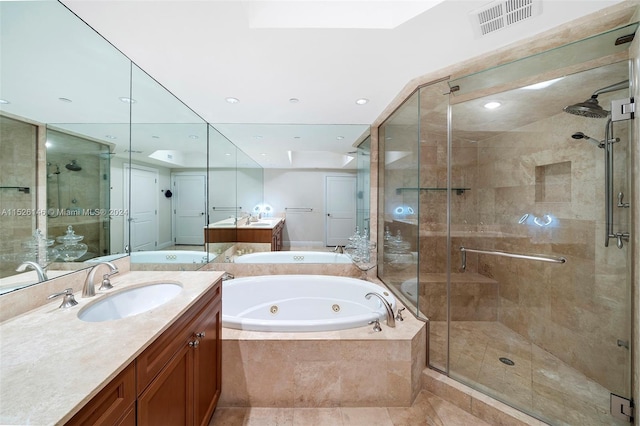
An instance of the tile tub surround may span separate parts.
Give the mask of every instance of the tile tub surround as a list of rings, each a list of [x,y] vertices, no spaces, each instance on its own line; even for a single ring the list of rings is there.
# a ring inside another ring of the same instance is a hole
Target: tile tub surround
[[[154,282],[181,282],[184,288],[178,296],[154,310],[128,318],[98,323],[83,322],[77,318],[77,312],[95,298],[88,299],[76,294],[79,305],[68,309],[59,309],[59,299],[1,323],[0,372],[0,424],[61,424],[68,420],[145,349],[150,343],[164,331],[223,275],[218,272],[130,272],[116,275],[111,279],[114,287],[109,293],[135,285]],[[85,275],[83,271],[72,275]]]
[[[222,339],[222,366],[224,373],[219,407],[353,407],[410,406],[421,389],[420,375],[426,364],[426,325],[405,313],[405,320],[396,322],[396,328],[388,328],[385,321],[381,324],[383,332],[374,332],[369,325],[354,329],[328,332],[284,333],[255,332],[223,328]]]

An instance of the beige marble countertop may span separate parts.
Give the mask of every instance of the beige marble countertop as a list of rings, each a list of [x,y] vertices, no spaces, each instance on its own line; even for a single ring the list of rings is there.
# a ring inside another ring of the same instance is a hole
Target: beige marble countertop
[[[141,271],[126,273],[112,277],[113,290],[99,292],[94,298],[82,298],[80,293],[75,294],[78,305],[67,309],[59,309],[60,299],[0,323],[0,424],[29,425],[44,425],[63,424],[68,420],[132,361],[182,314],[222,276],[222,272],[212,271]],[[157,308],[128,318],[101,322],[84,322],[77,318],[78,311],[104,294],[116,292],[129,287],[154,282],[176,282],[183,285],[183,290],[173,299]]]

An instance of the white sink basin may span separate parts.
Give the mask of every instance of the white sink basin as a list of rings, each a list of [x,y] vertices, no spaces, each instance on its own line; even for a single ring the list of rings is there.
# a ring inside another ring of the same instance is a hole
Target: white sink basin
[[[269,227],[273,226],[273,224],[269,222],[254,222],[250,224],[250,226],[263,227]]]
[[[124,318],[139,314],[150,310],[162,305],[175,297],[182,291],[183,287],[177,283],[154,283],[147,285],[125,289],[121,291],[115,292],[103,297],[95,303],[89,305],[85,307],[78,312],[78,319],[89,322],[99,322]]]

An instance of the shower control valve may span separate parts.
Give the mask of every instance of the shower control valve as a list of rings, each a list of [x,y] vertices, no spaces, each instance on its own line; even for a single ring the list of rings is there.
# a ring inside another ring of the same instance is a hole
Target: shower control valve
[[[630,207],[630,203],[624,203],[623,200],[624,196],[623,192],[619,192],[618,195],[617,199],[618,199],[617,207],[624,208],[628,208]]]

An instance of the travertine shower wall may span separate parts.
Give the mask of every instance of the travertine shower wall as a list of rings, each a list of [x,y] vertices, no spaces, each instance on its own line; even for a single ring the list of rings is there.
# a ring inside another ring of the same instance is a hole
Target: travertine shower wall
[[[606,249],[603,244],[604,224],[604,168],[603,151],[584,141],[574,141],[570,135],[577,130],[596,136],[604,135],[604,120],[590,120],[560,112],[555,116],[476,142],[456,141],[452,154],[452,185],[471,187],[462,195],[452,197],[452,273],[460,266],[459,246],[517,253],[564,256],[568,263],[555,264],[485,255],[468,255],[467,273],[475,272],[497,281],[499,288],[498,320],[614,392],[624,392],[625,378],[618,366],[626,364],[627,349],[618,345],[618,339],[626,339],[628,322],[629,308],[626,279],[626,252],[615,247],[615,240]],[[627,175],[628,161],[624,143],[615,147],[617,169],[615,174],[616,190],[628,189]],[[627,142],[628,137],[625,125],[616,125],[616,136]],[[625,227],[623,212],[616,212],[617,227]],[[466,309],[452,302],[452,318],[457,309]]]
[[[3,160],[3,166],[0,170],[0,200],[0,213],[2,217],[0,221],[0,257],[0,277],[15,274],[16,261],[14,257],[22,251],[22,243],[31,236],[36,222],[34,211],[36,204],[36,140],[37,130],[36,126],[4,117],[0,117],[0,156]],[[16,189],[6,187],[18,187],[29,188],[28,192]]]

